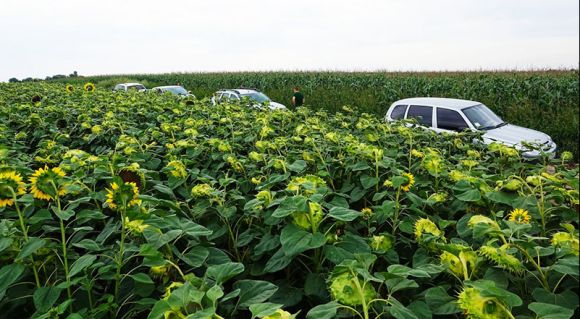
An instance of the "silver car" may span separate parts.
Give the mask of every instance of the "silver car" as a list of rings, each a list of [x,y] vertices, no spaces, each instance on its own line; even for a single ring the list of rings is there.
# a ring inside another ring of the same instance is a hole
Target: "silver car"
[[[241,102],[242,100],[247,99],[250,105],[256,108],[260,108],[265,105],[272,110],[282,109],[286,109],[286,106],[282,104],[273,101],[267,96],[261,92],[255,89],[225,89],[216,92],[213,96],[211,100],[214,105],[224,102]]]
[[[139,83],[121,83],[116,85],[113,89],[113,91],[117,92],[122,91],[126,92],[132,90],[134,90],[140,92],[145,92],[147,88],[143,85]]]
[[[511,124],[505,122],[485,105],[480,102],[456,99],[440,98],[408,98],[392,103],[384,119],[389,122],[404,119],[416,118],[419,123],[437,132],[457,132],[465,130],[480,131],[484,133],[482,137],[485,144],[497,142],[510,146],[520,151],[524,158],[537,158],[544,154],[554,157],[557,147],[548,134]]]
[[[153,92],[160,93],[166,93],[168,92],[182,98],[188,97],[195,98],[195,97],[192,93],[181,86],[175,85],[171,85],[173,86],[163,86],[155,87],[151,89]]]

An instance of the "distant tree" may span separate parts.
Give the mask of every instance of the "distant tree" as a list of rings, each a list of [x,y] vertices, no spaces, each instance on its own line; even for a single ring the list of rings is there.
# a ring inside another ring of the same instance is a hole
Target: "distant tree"
[[[45,79],[45,81],[48,81],[52,79],[52,77],[51,76],[47,76]]]
[[[68,76],[72,78],[73,77],[78,77],[78,75],[77,71],[74,71],[73,73]]]
[[[10,83],[14,83],[21,82],[16,78],[10,78],[9,81]]]
[[[31,82],[34,80],[30,77],[28,77],[24,79],[20,82]]]

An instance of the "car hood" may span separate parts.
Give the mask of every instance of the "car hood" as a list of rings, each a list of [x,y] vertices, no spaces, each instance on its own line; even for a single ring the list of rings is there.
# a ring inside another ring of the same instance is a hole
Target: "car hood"
[[[531,129],[526,128],[511,124],[507,124],[498,128],[487,130],[483,137],[486,140],[490,143],[495,141],[519,148],[521,148],[523,143],[537,144],[542,145],[552,141],[551,140],[550,136],[544,133]]]

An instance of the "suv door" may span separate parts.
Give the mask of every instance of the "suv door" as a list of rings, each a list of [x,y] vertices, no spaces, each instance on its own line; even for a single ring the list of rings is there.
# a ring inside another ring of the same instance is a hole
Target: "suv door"
[[[460,113],[454,110],[438,107],[436,109],[436,131],[441,132],[460,132],[466,129],[469,129],[469,127],[465,120]]]

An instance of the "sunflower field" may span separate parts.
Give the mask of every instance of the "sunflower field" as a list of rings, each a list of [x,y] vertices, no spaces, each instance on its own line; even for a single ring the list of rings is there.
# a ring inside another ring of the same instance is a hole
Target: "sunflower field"
[[[440,135],[402,123],[386,124],[373,114],[358,112],[347,106],[333,112],[302,107],[294,111],[272,111],[235,104],[211,105],[209,99],[177,99],[173,96],[142,93],[116,93],[92,83],[0,83],[0,318],[204,318],[320,319],[343,318],[414,318],[549,319],[578,317],[579,256],[579,172],[572,153],[563,151],[557,159],[544,158],[532,163],[521,158],[516,150],[497,144],[488,147],[471,143],[477,134]]]
[[[251,72],[207,73],[138,74],[130,75],[111,75],[58,79],[64,84],[70,81],[77,85],[82,85],[86,82],[93,82],[103,89],[112,89],[116,83],[131,82],[140,82],[148,88],[179,83],[200,98],[209,97],[219,89],[228,88],[250,87],[259,89],[275,101],[289,106],[293,86],[300,86],[306,97],[307,106],[315,110],[321,110],[334,113],[341,110],[343,105],[348,105],[358,112],[363,112],[383,117],[391,103],[404,98],[424,96],[429,97],[444,97],[474,100],[484,103],[507,122],[541,131],[551,136],[560,149],[571,151],[577,163],[579,159],[578,143],[579,139],[580,95],[579,72],[577,70],[453,72]]]

